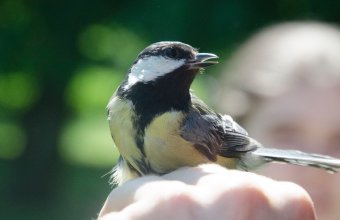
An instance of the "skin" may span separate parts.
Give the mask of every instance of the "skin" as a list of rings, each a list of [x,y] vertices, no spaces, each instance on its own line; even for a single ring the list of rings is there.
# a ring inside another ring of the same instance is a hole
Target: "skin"
[[[304,189],[295,184],[287,182],[280,182],[261,176],[251,173],[234,170],[229,170],[214,164],[205,164],[197,167],[189,168],[182,168],[168,174],[161,176],[146,176],[129,181],[112,191],[108,197],[99,215],[99,220],[120,219],[218,219],[252,219],[257,220],[274,219],[279,220],[288,219],[292,220],[297,219],[314,220],[315,216],[312,202],[309,196]]]
[[[340,86],[324,87],[318,87],[305,85],[291,90],[287,93],[281,95],[272,99],[264,100],[247,119],[244,125],[252,137],[254,137],[266,146],[299,149],[308,152],[315,152],[340,158],[340,101],[339,97],[340,91]],[[292,181],[304,187],[310,194],[314,202],[319,218],[322,219],[332,220],[339,219],[340,193],[339,189],[340,178],[339,174],[331,175],[322,171],[315,169],[277,164],[272,164],[260,171],[260,173],[278,180]]]

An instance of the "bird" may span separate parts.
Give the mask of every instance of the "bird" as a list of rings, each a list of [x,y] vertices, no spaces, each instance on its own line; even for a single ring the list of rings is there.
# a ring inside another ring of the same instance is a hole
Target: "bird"
[[[329,156],[307,153],[296,150],[277,149],[264,147],[261,143],[250,137],[245,129],[240,126],[231,116],[215,112],[196,96],[192,92],[190,88],[195,77],[207,67],[217,64],[218,55],[210,53],[201,53],[195,48],[187,44],[176,41],[161,41],[150,45],[140,52],[127,73],[125,78],[114,93],[107,106],[109,126],[113,140],[120,154],[117,164],[113,170],[112,179],[115,184],[120,185],[132,179],[151,174],[162,175],[186,166],[195,166],[205,163],[216,163],[227,168],[251,171],[269,162],[279,162],[321,168],[333,173],[337,172],[340,167],[340,160]]]

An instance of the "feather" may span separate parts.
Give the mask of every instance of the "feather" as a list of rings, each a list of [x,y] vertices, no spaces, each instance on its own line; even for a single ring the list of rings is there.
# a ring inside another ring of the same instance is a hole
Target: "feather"
[[[268,162],[280,162],[298,165],[305,166],[320,168],[324,169],[332,173],[338,172],[340,168],[340,160],[332,157],[316,154],[307,153],[296,150],[287,150],[267,148],[259,148],[251,153],[251,154],[261,157]]]

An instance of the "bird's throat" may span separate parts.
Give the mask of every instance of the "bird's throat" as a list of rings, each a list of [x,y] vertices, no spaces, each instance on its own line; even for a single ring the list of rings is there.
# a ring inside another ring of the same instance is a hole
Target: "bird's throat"
[[[158,92],[164,96],[164,99],[170,102],[173,102],[173,104],[179,103],[183,104],[187,102],[190,102],[190,87],[194,79],[198,72],[198,70],[177,70],[162,77],[155,81],[154,84],[158,91]]]
[[[191,104],[190,87],[198,71],[199,70],[189,70],[183,71],[179,70],[170,73],[153,81],[146,83],[143,82],[137,83],[127,90],[118,91],[118,95],[125,99],[127,99],[133,103],[134,109],[137,116],[139,125],[142,130],[158,115],[173,110],[187,112]]]

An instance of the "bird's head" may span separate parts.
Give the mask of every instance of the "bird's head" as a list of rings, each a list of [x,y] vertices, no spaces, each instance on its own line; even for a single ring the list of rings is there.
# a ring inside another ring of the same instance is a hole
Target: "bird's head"
[[[128,90],[139,84],[160,86],[166,89],[170,86],[177,87],[182,87],[189,90],[191,84],[196,74],[198,73],[200,69],[217,63],[216,61],[212,61],[209,59],[218,58],[216,55],[209,53],[200,53],[190,45],[179,42],[171,41],[161,41],[153,44],[147,47],[140,53],[132,66],[122,87],[124,90]]]

